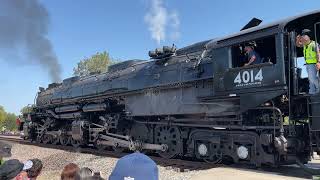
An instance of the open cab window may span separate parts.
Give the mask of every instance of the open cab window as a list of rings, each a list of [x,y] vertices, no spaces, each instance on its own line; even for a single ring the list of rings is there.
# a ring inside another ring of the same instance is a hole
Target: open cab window
[[[253,40],[249,42],[245,42],[238,44],[232,46],[232,67],[235,68],[244,67],[247,62],[248,64],[249,60],[248,53],[246,53],[245,46],[249,43],[253,46],[253,50],[254,50],[256,55],[260,57],[260,63],[256,64],[248,65],[251,66],[258,66],[264,64],[276,64],[276,47],[275,36],[269,36],[271,37],[267,37],[260,39]]]

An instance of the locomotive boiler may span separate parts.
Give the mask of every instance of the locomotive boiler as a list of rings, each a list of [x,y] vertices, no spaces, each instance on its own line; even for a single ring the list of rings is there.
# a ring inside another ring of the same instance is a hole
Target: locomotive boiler
[[[237,163],[247,163],[259,166],[263,164],[272,165],[291,164],[297,161],[308,162],[313,151],[319,151],[320,114],[319,110],[320,95],[311,96],[307,94],[308,80],[301,75],[301,68],[297,66],[298,59],[303,56],[302,49],[295,47],[295,37],[303,29],[308,28],[314,32],[315,38],[319,36],[320,11],[314,11],[301,15],[292,17],[270,24],[258,25],[256,19],[252,21],[239,32],[225,37],[208,40],[178,49],[166,46],[149,52],[150,60],[131,60],[110,66],[107,73],[65,79],[62,83],[54,83],[45,88],[40,88],[32,111],[28,116],[28,123],[24,123],[26,138],[41,143],[72,145],[77,147],[91,144],[102,150],[110,148],[116,151],[130,150],[149,151],[156,152],[163,158],[186,157],[216,163],[223,161],[231,161]],[[256,50],[262,58],[262,63],[243,67],[243,49],[245,42],[256,42]]]

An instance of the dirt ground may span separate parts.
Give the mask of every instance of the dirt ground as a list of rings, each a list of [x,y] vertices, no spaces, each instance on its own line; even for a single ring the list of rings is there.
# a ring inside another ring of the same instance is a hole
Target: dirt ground
[[[286,172],[275,172],[260,170],[243,169],[235,168],[231,168],[225,167],[227,168],[215,168],[206,170],[202,173],[199,175],[191,177],[192,180],[236,180],[272,180],[281,180],[285,179],[288,180],[307,179],[311,179],[311,177],[303,172],[294,172],[298,169],[294,168],[288,168]]]
[[[235,180],[233,179],[240,180],[280,180],[284,179],[288,180],[305,179],[312,179],[312,176],[296,165],[291,165],[289,166],[282,166],[278,168],[266,167],[258,169],[247,168],[231,167],[221,167],[209,169],[204,171],[198,175],[191,178],[193,180]],[[312,160],[307,166],[314,169],[320,169],[320,157],[315,154],[315,159]]]

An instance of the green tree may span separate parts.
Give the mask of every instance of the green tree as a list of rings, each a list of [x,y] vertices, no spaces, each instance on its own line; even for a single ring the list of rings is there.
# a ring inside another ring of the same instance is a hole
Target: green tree
[[[2,105],[1,107],[0,105],[0,129],[1,131],[4,126],[6,128],[4,129],[11,130],[16,130],[17,128],[16,124],[16,120],[17,116],[13,113],[7,113]]]
[[[93,73],[100,73],[107,72],[108,68],[109,65],[113,64],[114,60],[111,59],[109,55],[105,50],[104,52],[100,53],[99,52],[89,58],[85,58],[78,63],[77,62],[77,66],[73,69],[73,74],[76,76],[85,76],[89,75]]]
[[[6,129],[11,130],[16,130],[17,128],[16,122],[17,116],[13,113],[7,113],[6,118],[3,124],[6,128]]]
[[[25,114],[30,113],[32,109],[32,106],[24,106],[20,111],[22,115]]]
[[[6,118],[6,113],[3,106],[0,106],[0,125],[3,124]]]

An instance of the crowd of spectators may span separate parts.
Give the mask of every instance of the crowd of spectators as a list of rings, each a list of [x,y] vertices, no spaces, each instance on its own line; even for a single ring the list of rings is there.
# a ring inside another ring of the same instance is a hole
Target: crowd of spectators
[[[111,180],[158,180],[158,169],[156,163],[146,155],[139,153],[133,153],[123,157],[119,159],[114,168],[111,174],[108,179]],[[34,158],[36,159],[30,159],[23,163],[16,159],[12,159],[5,161],[1,161],[0,168],[0,180],[36,180],[39,175],[40,175],[43,168],[43,164],[40,159]],[[73,163],[69,163],[62,169],[61,174],[61,180],[101,180],[105,179],[100,175],[100,172],[95,172],[88,167],[84,167],[80,168],[77,164]],[[3,157],[8,157],[9,152],[8,154],[8,147],[6,147],[5,153],[2,151],[3,145],[0,149],[0,160]]]

